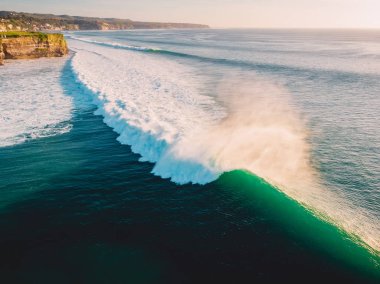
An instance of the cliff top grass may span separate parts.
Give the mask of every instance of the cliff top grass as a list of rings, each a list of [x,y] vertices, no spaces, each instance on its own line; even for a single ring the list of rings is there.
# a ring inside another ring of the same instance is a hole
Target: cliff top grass
[[[5,32],[0,32],[0,38],[10,38],[29,37],[38,37],[38,39],[42,41],[55,38],[59,38],[59,39],[63,38],[63,35],[61,34],[50,34],[39,32],[34,32],[16,31],[9,31]]]

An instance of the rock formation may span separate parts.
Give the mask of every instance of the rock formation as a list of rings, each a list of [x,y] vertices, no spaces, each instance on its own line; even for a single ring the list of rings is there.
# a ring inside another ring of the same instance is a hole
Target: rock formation
[[[62,34],[54,34],[32,33],[0,33],[1,38],[0,39],[0,64],[2,64],[4,59],[25,59],[45,57],[60,57],[68,53],[67,43]]]

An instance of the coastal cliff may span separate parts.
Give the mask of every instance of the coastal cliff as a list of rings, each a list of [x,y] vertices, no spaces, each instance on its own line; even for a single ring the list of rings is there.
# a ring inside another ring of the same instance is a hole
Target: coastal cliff
[[[19,32],[9,32],[7,33],[0,33],[0,65],[3,64],[3,59],[27,59],[45,57],[60,57],[68,53],[67,43],[62,34],[27,33]]]
[[[1,39],[0,40],[0,65],[3,65],[3,60],[5,56],[4,52],[3,51]]]

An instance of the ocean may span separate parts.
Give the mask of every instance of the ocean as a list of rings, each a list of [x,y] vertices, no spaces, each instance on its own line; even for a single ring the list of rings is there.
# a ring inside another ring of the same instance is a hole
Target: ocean
[[[205,29],[201,30],[150,30],[65,32],[71,52],[68,57],[7,61],[0,71],[0,283],[243,283],[285,281],[344,281],[348,283],[379,283],[380,273],[380,30],[309,30]]]

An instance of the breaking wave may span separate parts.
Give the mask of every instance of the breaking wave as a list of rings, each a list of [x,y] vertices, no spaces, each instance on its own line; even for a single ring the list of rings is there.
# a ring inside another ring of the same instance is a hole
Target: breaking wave
[[[300,116],[292,105],[290,96],[284,87],[256,75],[248,78],[237,77],[232,75],[225,78],[215,91],[215,96],[205,95],[201,88],[202,84],[190,67],[158,57],[126,50],[109,48],[80,41],[72,40],[71,46],[75,54],[72,60],[72,68],[78,79],[82,83],[94,94],[94,101],[98,107],[96,114],[103,116],[105,123],[111,127],[119,134],[118,141],[131,146],[132,151],[141,155],[140,160],[154,163],[153,174],[180,184],[190,183],[205,184],[216,180],[222,173],[238,169],[246,170],[266,180],[297,201],[323,218],[327,219],[365,242],[375,250],[380,250],[380,229],[365,211],[352,205],[344,198],[322,186],[317,172],[312,165],[306,129]]]

